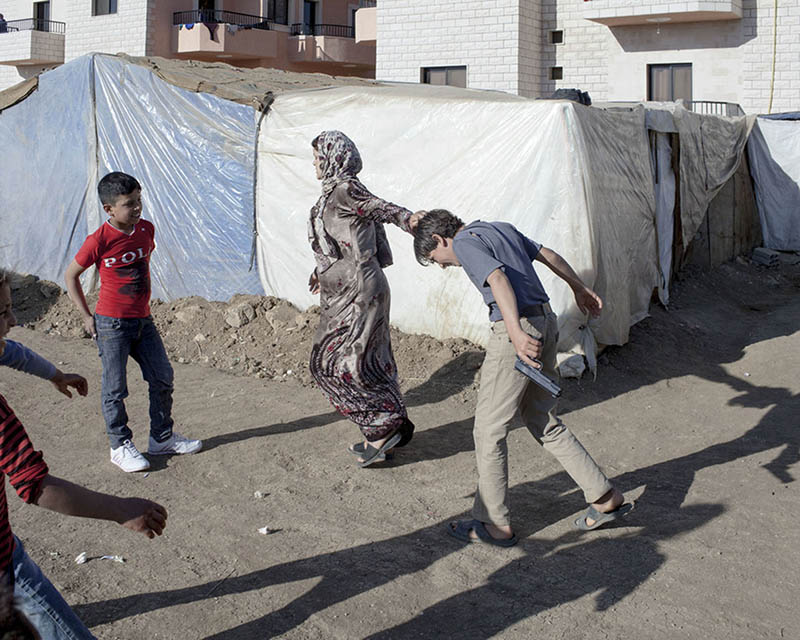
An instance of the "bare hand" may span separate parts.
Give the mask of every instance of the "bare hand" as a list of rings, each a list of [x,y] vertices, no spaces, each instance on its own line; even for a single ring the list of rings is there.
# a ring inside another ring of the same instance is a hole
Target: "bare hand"
[[[320,292],[319,279],[316,268],[312,273],[309,279],[308,283],[310,292],[315,295]]]
[[[512,336],[511,340],[514,345],[518,357],[526,363],[536,368],[541,368],[541,364],[538,360],[541,354],[542,348],[542,342],[521,330]]]
[[[84,328],[87,332],[91,338],[96,340],[97,336],[96,328],[95,324],[95,320],[93,316],[91,316],[84,319]]]
[[[118,521],[122,526],[143,534],[152,539],[157,535],[161,535],[166,525],[167,512],[164,507],[152,501],[140,498],[123,498],[122,503],[122,516]]]
[[[599,317],[603,306],[601,298],[593,291],[587,287],[584,286],[582,289],[574,290],[575,299],[578,306],[582,313],[586,313],[590,314],[594,317]]]
[[[428,212],[424,210],[420,210],[412,214],[409,218],[409,227],[412,233],[414,233],[418,224],[420,219]]]
[[[73,387],[79,395],[86,396],[88,391],[88,384],[85,378],[77,374],[69,373],[65,374],[58,369],[56,375],[50,379],[51,383],[55,386],[57,390],[68,397],[72,398],[72,394],[69,390],[69,387]]]

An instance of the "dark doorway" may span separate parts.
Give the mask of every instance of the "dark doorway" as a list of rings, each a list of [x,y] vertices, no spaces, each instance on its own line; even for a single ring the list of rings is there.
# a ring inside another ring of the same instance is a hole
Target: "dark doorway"
[[[49,0],[44,2],[34,2],[33,7],[34,30],[41,31],[49,31],[50,11],[50,4]]]
[[[318,22],[318,3],[310,0],[304,0],[303,7],[304,12],[303,17],[303,23],[306,30],[306,34],[310,35],[314,35],[314,29]]]

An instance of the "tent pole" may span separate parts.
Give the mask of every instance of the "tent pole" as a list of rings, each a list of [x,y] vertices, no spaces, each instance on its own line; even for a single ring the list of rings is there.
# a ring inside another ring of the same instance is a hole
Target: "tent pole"
[[[261,113],[257,124],[254,143],[253,183],[253,215],[252,238],[250,261],[248,271],[252,271],[255,261],[256,256],[258,231],[257,226],[257,194],[258,172],[258,144],[262,123],[274,101],[274,96],[271,92],[267,92],[262,99],[259,107]]]

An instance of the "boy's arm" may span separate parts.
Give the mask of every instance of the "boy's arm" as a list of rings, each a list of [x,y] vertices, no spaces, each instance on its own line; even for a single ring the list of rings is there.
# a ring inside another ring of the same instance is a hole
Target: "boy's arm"
[[[107,520],[115,522],[136,532],[142,533],[151,539],[161,534],[166,525],[167,513],[164,507],[154,502],[140,498],[123,498],[103,493],[92,491],[81,486],[48,474],[40,483],[38,495],[34,501],[37,505],[66,515]]]
[[[58,391],[69,397],[73,397],[68,387],[74,387],[81,396],[87,395],[88,389],[88,384],[85,378],[77,374],[63,372],[47,360],[26,346],[11,340],[6,340],[4,350],[0,356],[0,365],[9,367],[50,381]]]
[[[599,317],[603,304],[601,298],[593,291],[585,285],[564,258],[554,251],[542,246],[535,260],[541,262],[569,285],[573,292],[578,306],[582,313],[589,313],[594,317]]]
[[[541,342],[525,332],[520,323],[516,297],[510,282],[502,269],[498,268],[488,275],[486,280],[490,287],[496,303],[500,309],[507,332],[519,358],[533,367],[540,368],[540,365],[533,360],[538,359],[541,353]]]
[[[96,338],[96,331],[94,317],[89,308],[81,285],[79,277],[86,269],[74,260],[73,260],[67,268],[65,275],[65,280],[69,296],[82,316],[85,328],[92,338]]]

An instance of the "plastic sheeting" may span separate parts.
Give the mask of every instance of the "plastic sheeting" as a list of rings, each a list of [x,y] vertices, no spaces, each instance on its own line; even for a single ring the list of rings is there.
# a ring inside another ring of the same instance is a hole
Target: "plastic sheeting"
[[[0,116],[0,139],[2,146],[0,157],[0,224],[3,230],[0,245],[0,265],[16,271],[33,273],[62,284],[64,270],[79,248],[87,232],[86,213],[88,207],[94,205],[94,170],[89,158],[94,157],[94,138],[91,103],[90,73],[91,61],[86,57],[42,75],[37,90],[21,102],[4,110]]]
[[[151,261],[153,295],[169,300],[194,295],[214,300],[226,300],[236,293],[262,293],[257,270],[248,271],[252,241],[254,196],[253,191],[256,120],[254,109],[208,94],[191,92],[166,83],[143,67],[127,64],[115,58],[97,56],[95,60],[97,130],[99,145],[99,177],[112,170],[132,173],[143,186],[144,216],[155,223],[157,248]]]
[[[97,180],[110,170],[122,170],[136,176],[143,185],[145,217],[155,222],[157,247],[151,262],[154,297],[172,299],[193,294],[222,301],[237,293],[262,293],[256,269],[248,271],[252,241],[255,135],[256,123],[253,109],[207,94],[195,93],[167,84],[142,67],[128,64],[113,56],[87,55],[40,76],[38,90],[0,115],[0,136],[5,146],[0,161],[0,216],[4,231],[0,260],[3,266],[62,283],[64,271],[88,233],[94,231],[105,218],[96,193]]]
[[[748,153],[762,231],[764,246],[772,249],[800,251],[800,122],[785,116],[781,118],[770,118],[758,117],[748,142]]]
[[[434,94],[413,86],[369,89],[347,88],[283,94],[275,99],[259,140],[257,204],[259,233],[259,265],[266,292],[287,299],[303,309],[319,301],[308,292],[307,279],[314,265],[306,234],[306,217],[321,191],[312,167],[311,139],[323,129],[341,129],[358,145],[365,165],[359,177],[374,194],[412,209],[447,208],[466,221],[477,219],[510,221],[527,235],[562,254],[589,286],[595,286],[607,304],[602,318],[587,325],[566,284],[536,262],[561,324],[560,349],[594,352],[595,339],[606,344],[624,344],[631,324],[646,314],[650,295],[657,282],[653,191],[643,112],[610,113],[565,102],[541,102],[452,90]],[[488,329],[486,306],[462,270],[419,266],[414,258],[411,237],[390,224],[386,230],[394,252],[394,265],[385,270],[392,289],[392,322],[401,329],[440,337],[463,337],[484,344]]]
[[[677,104],[672,111],[680,137],[680,192],[682,240],[684,249],[690,244],[702,222],[713,199],[738,168],[752,124],[752,118],[707,116],[694,113]]]

